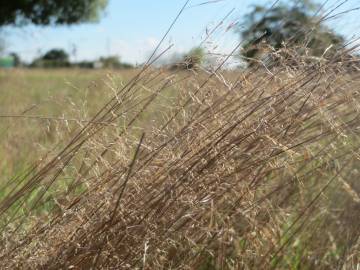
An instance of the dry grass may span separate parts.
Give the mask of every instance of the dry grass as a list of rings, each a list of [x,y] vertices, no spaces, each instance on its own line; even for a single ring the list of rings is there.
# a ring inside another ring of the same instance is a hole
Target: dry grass
[[[356,68],[350,71],[346,48],[327,60],[315,63],[298,55],[288,47],[283,54],[276,52],[269,58],[277,61],[271,66],[255,66],[245,71],[221,71],[222,63],[212,71],[198,70],[194,71],[164,70],[151,67],[151,59],[158,55],[155,51],[146,66],[119,80],[111,76],[95,86],[90,99],[81,91],[67,103],[57,97],[53,99],[61,105],[57,113],[68,112],[64,117],[55,113],[56,109],[47,107],[53,115],[46,110],[29,116],[33,108],[15,106],[14,111],[3,116],[9,126],[22,120],[24,127],[34,122],[54,125],[48,129],[49,139],[44,139],[43,128],[29,129],[43,148],[29,156],[38,144],[29,148],[20,140],[1,152],[16,165],[16,154],[25,156],[22,164],[33,162],[25,169],[11,171],[14,176],[1,182],[0,217],[1,232],[0,269],[356,269],[360,262],[360,194],[359,178],[360,76]],[[17,88],[25,90],[31,82]],[[40,76],[42,71],[36,71],[32,76]],[[10,97],[4,104],[14,104]],[[19,101],[27,96],[19,94]]]
[[[151,69],[141,71],[102,107],[89,122],[75,122],[68,133],[70,138],[65,146],[56,147],[21,175],[5,184],[6,192],[0,203],[2,225],[1,256],[0,264],[2,269],[95,269],[330,269],[354,269],[359,263],[359,158],[359,73],[351,74],[330,62],[322,65],[301,64],[301,60],[295,71],[289,66],[274,68],[271,74],[261,69],[229,74],[213,73],[173,72]],[[175,90],[177,99],[169,98]]]

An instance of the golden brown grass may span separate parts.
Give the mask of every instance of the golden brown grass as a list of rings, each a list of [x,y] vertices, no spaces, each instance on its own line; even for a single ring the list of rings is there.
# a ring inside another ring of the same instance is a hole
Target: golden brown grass
[[[75,121],[64,138],[57,144],[23,174],[3,184],[6,193],[0,203],[2,226],[0,265],[2,269],[299,269],[354,269],[359,263],[359,229],[360,219],[359,196],[359,94],[360,78],[358,73],[349,74],[346,69],[330,61],[322,65],[304,64],[300,58],[296,70],[285,64],[272,69],[270,73],[260,68],[228,74],[198,72],[172,72],[146,68],[138,73],[124,87],[110,87],[116,94],[87,122]]]

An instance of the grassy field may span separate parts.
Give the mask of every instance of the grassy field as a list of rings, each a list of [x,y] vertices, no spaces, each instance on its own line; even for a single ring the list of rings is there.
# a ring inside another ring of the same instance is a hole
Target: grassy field
[[[32,269],[250,269],[354,269],[359,263],[360,248],[359,149],[360,103],[358,91],[360,80],[358,74],[350,74],[344,69],[334,69],[330,66],[302,66],[297,69],[280,68],[269,71],[261,69],[218,73],[148,70],[117,71],[71,70],[0,70],[0,179],[1,253],[0,268],[5,269],[25,268]]]
[[[43,156],[54,145],[61,144],[71,136],[71,132],[75,126],[86,124],[118,90],[137,74],[136,70],[125,71],[68,69],[33,70],[19,69],[12,70],[0,70],[0,138],[2,142],[0,148],[0,183],[22,172],[35,160]],[[150,90],[144,89],[142,95],[146,96]],[[170,102],[167,98],[166,102],[159,101],[165,105]],[[142,116],[143,121],[147,121],[146,116]],[[169,93],[168,98],[172,97],[174,93]],[[151,115],[152,120],[158,116]]]
[[[108,88],[104,87],[104,78],[107,72],[98,72],[75,70],[54,70],[50,71],[40,70],[0,70],[0,87],[1,91],[0,108],[1,120],[0,124],[1,134],[1,170],[6,173],[1,175],[1,180],[11,175],[16,174],[17,170],[23,167],[26,162],[30,162],[41,155],[40,145],[47,145],[54,141],[54,120],[44,118],[86,119],[89,113],[94,113],[106,100],[109,95]]]

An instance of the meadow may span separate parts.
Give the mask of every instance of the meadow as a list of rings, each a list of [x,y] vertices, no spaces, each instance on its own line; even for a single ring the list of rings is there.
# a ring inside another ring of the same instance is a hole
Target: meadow
[[[137,74],[137,70],[120,71],[108,70],[74,69],[16,69],[8,70],[0,70],[0,131],[0,138],[2,142],[0,150],[1,161],[0,166],[2,172],[0,176],[0,183],[21,172],[35,159],[41,157],[52,145],[60,143],[71,134],[71,129],[77,124],[84,124],[113,96],[115,92]]]
[[[0,171],[0,211],[1,236],[0,269],[246,269],[355,269],[359,264],[360,249],[359,146],[360,109],[359,96],[360,76],[357,72],[350,73],[342,63],[309,64],[299,61],[296,68],[284,61],[269,71],[260,67],[243,71],[199,70],[185,71],[148,68],[126,71],[102,70],[6,70],[0,72]]]
[[[106,71],[76,70],[37,70],[15,69],[13,70],[0,70],[0,85],[1,97],[0,101],[1,127],[1,176],[1,182],[25,168],[27,163],[42,155],[42,144],[44,148],[57,141],[55,127],[63,128],[74,120],[87,118],[89,113],[95,113],[110,95],[110,89],[105,86]],[[62,118],[70,120],[66,123]],[[131,75],[124,74],[127,78]]]

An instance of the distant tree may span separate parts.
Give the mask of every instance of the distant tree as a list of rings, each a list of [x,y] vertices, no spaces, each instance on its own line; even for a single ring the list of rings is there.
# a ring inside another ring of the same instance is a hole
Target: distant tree
[[[264,43],[274,49],[278,50],[286,46],[298,47],[307,50],[307,54],[314,56],[321,56],[328,47],[332,46],[328,53],[334,52],[343,45],[344,39],[324,25],[320,23],[319,18],[311,14],[317,7],[311,0],[298,0],[280,4],[270,9],[256,5],[250,13],[245,18],[245,27],[237,30],[240,34],[243,41],[244,39],[244,48],[241,53],[250,64],[254,63],[252,59],[261,58],[263,51],[262,43]]]
[[[105,57],[100,57],[99,61],[101,62],[104,68],[115,68],[121,65],[121,63],[119,57],[115,56],[109,56]]]
[[[39,58],[35,59],[31,65],[33,67],[41,67],[45,68],[52,67],[69,67],[70,65],[69,56],[64,50],[60,49],[52,49],[47,52],[42,56]]]
[[[132,68],[134,67],[130,64],[121,62],[120,58],[117,56],[109,56],[105,57],[102,57],[98,60],[102,63],[102,67],[105,68],[123,69],[127,69]]]
[[[43,60],[48,60],[62,62],[68,62],[69,60],[69,55],[62,49],[53,49],[45,53],[42,57]]]
[[[10,55],[14,60],[14,65],[15,67],[19,67],[21,64],[21,60],[18,54],[13,52],[14,53],[10,53]]]
[[[30,23],[38,25],[61,24],[75,24],[85,22],[93,22],[98,20],[102,11],[103,11],[109,0],[28,0],[2,0],[0,3],[0,26],[9,25],[22,25]]]

